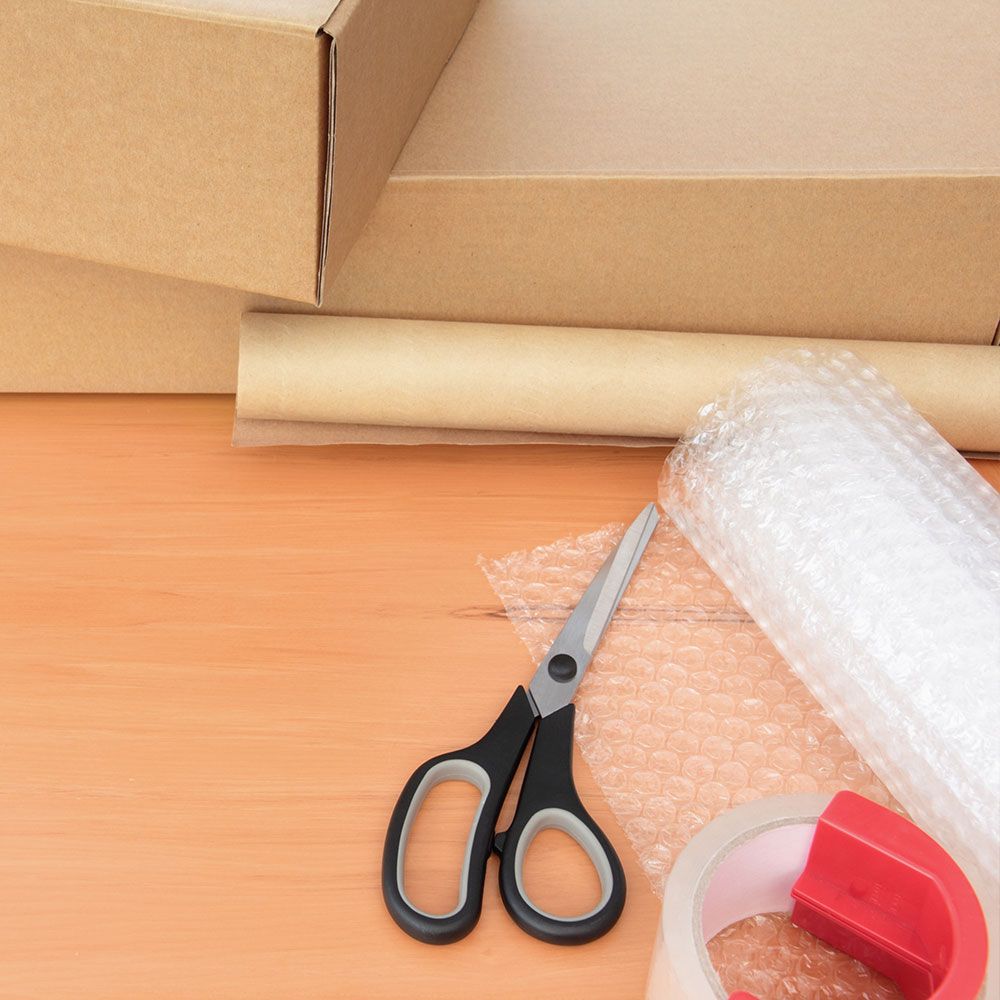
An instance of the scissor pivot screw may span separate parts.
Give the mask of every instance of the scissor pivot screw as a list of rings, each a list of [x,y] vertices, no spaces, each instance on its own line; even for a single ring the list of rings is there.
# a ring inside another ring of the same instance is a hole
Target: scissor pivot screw
[[[577,673],[577,662],[573,657],[565,653],[561,653],[552,657],[548,664],[548,672],[552,679],[558,682],[568,682],[574,679]]]

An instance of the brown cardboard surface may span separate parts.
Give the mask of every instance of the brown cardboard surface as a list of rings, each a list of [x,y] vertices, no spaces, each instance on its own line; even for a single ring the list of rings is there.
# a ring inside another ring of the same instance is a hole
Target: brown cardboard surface
[[[876,366],[955,447],[980,452],[1000,451],[1000,350],[994,347],[813,340],[708,334],[510,326],[250,313],[242,323],[235,441],[243,444],[242,420],[268,422],[251,426],[245,443],[318,443],[377,440],[376,427],[387,428],[383,441],[440,441],[436,428],[462,432],[455,440],[501,443],[511,440],[498,433],[574,436],[581,440],[629,437],[655,441],[680,437],[700,407],[726,390],[740,374],[767,356],[790,346],[845,347]],[[320,424],[349,426],[323,434]],[[489,432],[485,437],[466,436],[469,431]]]
[[[845,335],[855,339],[925,338],[990,344],[999,318],[990,267],[999,256],[1000,218],[976,254],[954,232],[950,255],[922,243],[919,231],[909,230],[909,241],[891,238],[899,263],[887,248],[881,269],[871,273],[845,251],[824,285],[800,284],[794,253],[743,254],[717,299],[710,294],[723,283],[729,265],[723,260],[702,284],[693,263],[681,256],[676,269],[661,270],[647,259],[620,255],[603,267],[577,242],[566,243],[564,253],[583,271],[558,275],[557,247],[540,252],[550,238],[531,224],[531,207],[522,204],[518,229],[495,228],[492,258],[470,242],[448,238],[475,200],[459,199],[449,213],[450,191],[400,191],[392,180],[326,300],[324,311],[403,317],[438,316],[453,320],[669,329],[684,325],[704,330],[707,316],[716,316],[720,333],[792,333],[815,337]],[[238,331],[245,310],[312,311],[308,306],[146,273],[0,246],[0,334],[3,344],[0,391],[141,392],[235,392]],[[799,298],[776,302],[760,282],[768,271],[777,279],[783,265],[786,281],[799,287]],[[1000,182],[968,203],[994,215],[1000,202]],[[413,195],[421,206],[419,228],[396,228],[406,217],[406,195]],[[518,245],[535,240],[540,254],[533,265],[518,254]],[[954,318],[963,313],[974,316],[975,338]],[[892,235],[891,210],[871,221]],[[835,214],[831,208],[826,234],[836,233]]]
[[[369,256],[376,253],[400,275],[374,311],[384,315],[818,336],[984,343],[996,329],[1000,257],[1000,6],[989,0],[947,5],[767,0],[750,4],[737,0],[484,0],[394,168],[393,178],[361,247],[333,290],[340,312],[371,314]]]
[[[229,392],[235,389],[238,329],[245,293],[96,263],[0,246],[0,391],[56,392]]]
[[[324,259],[326,273],[335,276],[364,225],[388,177],[393,164],[433,88],[440,73],[469,22],[477,0],[342,0],[324,30],[335,39],[337,94],[335,138],[333,158],[332,215],[327,255]],[[324,288],[322,268],[317,288]],[[274,289],[254,288],[274,294]]]
[[[394,173],[357,244],[329,289],[324,311],[346,314],[556,325],[598,326],[818,337],[988,344],[1000,316],[1000,171],[996,176],[607,178],[603,177],[408,177]]]
[[[632,0],[483,0],[366,222],[348,210],[374,196],[373,180],[388,162],[368,137],[383,124],[363,108],[387,102],[393,64],[418,77],[405,38],[421,26],[392,17],[396,2],[340,2],[336,16],[349,18],[337,48],[338,71],[362,100],[337,112],[340,137],[331,202],[344,234],[361,233],[340,269],[332,252],[322,312],[333,314],[782,336],[989,344],[1000,320],[1000,74],[995,73],[998,7],[984,2],[914,9],[852,0],[834,7],[812,0],[800,4]],[[0,389],[233,392],[239,317],[245,311],[312,312],[310,305],[168,279],[0,246],[0,324],[6,324]],[[202,0],[199,6],[217,8],[205,30],[228,30],[226,16],[258,0]],[[258,261],[262,280],[279,273],[260,257],[276,244],[262,239],[240,249],[239,267]],[[436,65],[456,25],[440,15],[437,55],[422,67]],[[350,52],[397,52],[378,70]],[[401,116],[388,130],[401,130],[413,109],[392,101]],[[199,252],[196,238],[182,248],[194,260]],[[288,0],[266,0],[279,12]]]
[[[0,87],[8,102],[0,137],[0,242],[313,303],[322,287],[323,265],[343,261],[440,71],[471,15],[475,0],[429,0],[418,5],[397,0],[312,0],[296,5],[283,0],[185,0],[178,2],[80,3],[75,0],[18,0],[7,8],[0,44]],[[369,124],[362,131],[351,125],[362,116]]]
[[[995,172],[1000,165],[1000,7],[992,0],[970,0],[949,4],[856,0],[832,4],[819,0],[669,0],[484,0],[461,47],[448,66],[396,169],[405,176],[565,176],[820,175]]]

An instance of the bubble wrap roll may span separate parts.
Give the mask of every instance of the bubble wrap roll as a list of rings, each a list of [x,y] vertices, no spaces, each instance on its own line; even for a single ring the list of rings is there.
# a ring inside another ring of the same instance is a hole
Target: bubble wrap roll
[[[684,442],[672,453],[661,482],[661,501],[676,523],[770,638],[904,807],[978,879],[987,909],[996,901],[1000,848],[1000,498],[886,381],[850,354],[797,351],[774,358],[744,376],[728,394],[702,410]]]

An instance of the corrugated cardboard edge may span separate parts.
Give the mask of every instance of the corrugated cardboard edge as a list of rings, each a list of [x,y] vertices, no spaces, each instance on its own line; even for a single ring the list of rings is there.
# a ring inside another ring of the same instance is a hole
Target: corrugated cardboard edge
[[[338,68],[338,36],[347,29],[352,17],[359,8],[356,4],[335,0],[329,15],[316,34],[329,38],[326,122],[326,155],[323,174],[323,186],[314,303],[318,308],[322,303],[330,253],[334,187],[336,172],[337,140],[337,99],[339,79]],[[416,120],[415,116],[402,135],[395,136],[395,148],[390,156],[393,162],[403,146]],[[468,25],[478,0],[471,0],[464,26]],[[461,32],[451,42],[448,58],[461,39]],[[388,179],[389,171],[387,167],[382,183]],[[368,210],[372,208],[377,199],[373,198]],[[438,75],[444,67],[443,63],[438,69]]]
[[[320,230],[322,242],[318,258],[315,304],[321,306],[327,277],[341,266],[368,219],[388,179],[390,172],[437,80],[467,28],[479,0],[426,0],[421,5],[402,0],[367,3],[363,0],[341,0],[321,31],[331,40],[328,115],[328,146]],[[337,108],[338,94],[345,102]]]
[[[322,302],[330,250],[337,143],[338,45],[337,35],[345,29],[358,8],[357,4],[343,4],[342,0],[332,0],[325,21],[315,27],[315,35],[329,39],[327,59],[327,96],[325,114],[325,156],[320,213],[319,240],[317,252],[314,304],[318,307]],[[228,16],[216,13],[209,19],[227,20],[255,27],[263,27],[273,30],[294,30],[298,27],[295,23],[284,24],[268,19]],[[409,134],[408,128],[406,134],[398,137],[398,153]],[[460,39],[455,37],[452,50]],[[475,4],[479,0],[474,0],[469,19]],[[159,10],[159,5],[153,5],[152,9]],[[170,8],[163,12],[174,13]]]
[[[327,264],[332,210],[332,196],[336,142],[337,40],[331,37],[328,58],[328,87],[326,159],[324,173],[323,196],[317,266],[315,301],[317,307],[321,304]]]

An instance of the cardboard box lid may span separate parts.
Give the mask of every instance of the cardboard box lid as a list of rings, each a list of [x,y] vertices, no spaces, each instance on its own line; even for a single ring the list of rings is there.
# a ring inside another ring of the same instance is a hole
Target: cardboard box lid
[[[1000,4],[990,0],[943,4],[810,0],[669,0],[483,0],[466,36],[439,83],[394,170],[394,176],[608,176],[811,175],[1000,172]]]
[[[7,9],[0,44],[0,90],[5,96],[4,128],[0,130],[0,242],[308,302],[320,299],[325,272],[340,265],[360,230],[439,73],[472,16],[473,0],[190,0],[17,0]]]

